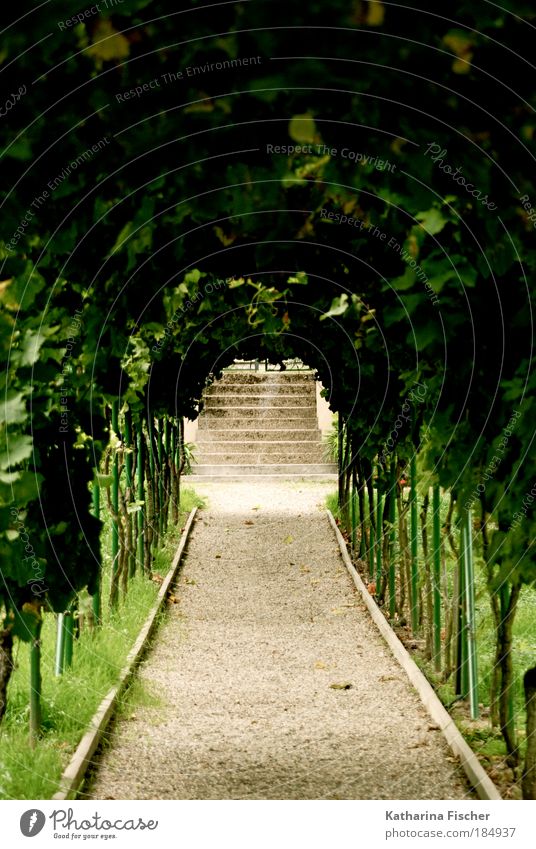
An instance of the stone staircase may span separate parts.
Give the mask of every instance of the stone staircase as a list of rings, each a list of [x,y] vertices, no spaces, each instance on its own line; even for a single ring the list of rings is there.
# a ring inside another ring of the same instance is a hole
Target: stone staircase
[[[325,449],[317,421],[315,376],[310,372],[244,372],[231,369],[205,391],[204,408],[198,419],[196,462],[192,470],[194,475],[216,477],[273,475],[287,477],[315,477],[336,474],[336,465],[325,460]]]

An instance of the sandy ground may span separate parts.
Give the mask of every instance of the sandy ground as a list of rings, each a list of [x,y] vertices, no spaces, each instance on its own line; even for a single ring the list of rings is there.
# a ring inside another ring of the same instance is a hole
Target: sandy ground
[[[209,507],[198,515],[176,592],[180,602],[172,607],[139,673],[147,691],[158,697],[157,706],[137,706],[118,720],[84,795],[97,799],[458,799],[471,797],[462,773],[407,680],[374,627],[347,574],[325,512],[323,500],[334,484],[317,482],[196,483],[196,490],[209,498]],[[346,690],[331,685],[352,685]]]

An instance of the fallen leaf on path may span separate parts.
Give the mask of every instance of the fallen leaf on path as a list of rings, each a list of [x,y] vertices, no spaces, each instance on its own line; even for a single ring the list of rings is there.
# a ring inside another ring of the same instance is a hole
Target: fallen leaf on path
[[[185,583],[188,585],[196,585],[196,581],[194,579],[187,577],[185,579]]]
[[[325,663],[323,661],[319,660],[315,662],[314,667],[317,669],[326,669],[327,667]]]
[[[287,544],[289,544],[293,542],[294,541],[292,536],[290,535],[289,535],[284,539],[284,543]]]
[[[421,739],[416,741],[413,743],[409,744],[408,748],[412,749],[415,748],[425,747],[425,746],[429,745],[428,740],[425,738],[421,738]]]
[[[245,520],[244,524],[249,526],[254,525],[254,522],[251,520]]]
[[[353,684],[352,684],[348,682],[343,682],[341,683],[333,683],[329,685],[331,689],[340,690],[348,690],[352,688],[353,688]]]

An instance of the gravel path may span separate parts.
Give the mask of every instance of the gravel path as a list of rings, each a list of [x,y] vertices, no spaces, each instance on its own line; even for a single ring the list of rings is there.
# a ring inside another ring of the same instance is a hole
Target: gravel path
[[[177,591],[179,604],[172,606],[154,646],[139,671],[147,690],[158,695],[158,707],[135,707],[135,714],[118,721],[87,794],[92,799],[462,799],[469,794],[463,775],[408,682],[372,624],[344,566],[323,506],[333,483],[255,482],[196,484],[196,490],[211,502],[195,524]],[[332,685],[352,684],[350,689],[334,689]]]

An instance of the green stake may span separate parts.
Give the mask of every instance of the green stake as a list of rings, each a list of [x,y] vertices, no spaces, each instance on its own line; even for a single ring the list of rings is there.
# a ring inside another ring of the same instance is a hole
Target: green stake
[[[64,665],[65,639],[64,614],[58,614],[57,621],[56,654],[55,652],[55,676],[62,676]]]
[[[163,462],[163,419],[158,420],[157,435],[158,465],[159,474],[158,477],[158,492],[159,508],[158,517],[159,537],[162,538],[164,531],[164,514],[163,510],[164,500],[164,485]]]
[[[466,618],[467,603],[466,602],[466,582],[467,576],[465,560],[466,556],[465,527],[465,523],[462,517],[459,545],[459,652],[460,680],[460,690],[459,695],[465,699],[469,694],[468,669],[467,625]]]
[[[367,522],[366,518],[367,512],[367,501],[363,482],[361,479],[359,493],[360,491],[359,509],[360,515],[359,519],[361,532],[359,556],[364,560],[367,555]]]
[[[119,566],[119,533],[118,524],[119,502],[119,464],[117,450],[114,454],[112,473],[112,488],[111,497],[113,513],[112,520],[112,533],[111,544],[112,566],[112,584],[115,588],[111,595],[112,605],[117,601],[117,574]],[[119,403],[117,400],[112,403],[112,429],[117,438],[119,438],[119,428],[118,419]]]
[[[40,734],[42,721],[41,706],[41,645],[40,640],[42,624],[41,618],[36,624],[34,633],[30,648],[30,740],[32,748]]]
[[[419,593],[418,582],[419,578],[418,569],[418,518],[417,485],[416,456],[414,452],[410,462],[410,543],[411,565],[411,615],[412,631],[415,636],[419,630]]]
[[[379,597],[381,591],[382,571],[382,556],[383,534],[383,499],[380,490],[379,475],[378,473],[377,482],[377,519],[376,523],[377,529],[376,552],[376,595]]]
[[[374,579],[374,563],[375,541],[375,532],[373,520],[374,516],[374,503],[373,488],[369,495],[370,500],[369,507],[369,558],[369,577],[372,582]]]
[[[165,422],[164,433],[165,462],[166,472],[165,479],[166,481],[165,494],[167,506],[164,521],[165,530],[167,530],[169,519],[169,513],[171,505],[171,487],[172,483],[171,468],[171,435],[172,431],[170,418],[166,418]]]
[[[395,529],[396,511],[396,462],[393,460],[391,464],[390,487],[389,516],[390,529],[389,532],[389,565],[388,569],[389,591],[389,613],[390,619],[394,619],[396,611],[396,584],[395,561],[395,549],[396,533]]]
[[[467,640],[467,665],[471,718],[476,720],[479,716],[478,693],[477,657],[476,632],[474,570],[473,556],[471,511],[467,510],[464,517],[464,542],[465,554],[464,558],[465,574],[465,613]]]
[[[433,490],[433,615],[434,619],[433,640],[434,665],[437,672],[441,671],[441,595],[440,591],[441,569],[441,538],[440,533],[441,529],[440,510],[440,490],[438,485],[434,485]]]
[[[138,423],[137,443],[138,456],[137,461],[137,499],[140,503],[145,501],[144,481],[145,477],[144,462],[144,452],[143,448],[144,444],[142,426],[142,421]],[[137,511],[137,524],[138,528],[137,547],[137,555],[140,571],[144,572],[144,518],[145,504]]]
[[[65,635],[64,640],[64,668],[68,668],[72,666],[73,656],[74,628],[74,601],[73,604],[64,616],[63,621]]]
[[[351,514],[351,545],[352,553],[355,557],[356,549],[356,497],[355,478],[352,473],[351,484],[351,494],[350,498]]]
[[[510,730],[510,735],[514,740],[516,735],[515,716],[515,695],[513,686],[509,686],[507,696],[507,716],[506,720],[507,726]],[[507,581],[503,581],[498,589],[500,606],[500,613],[501,621],[505,622],[508,616],[509,600],[510,593],[509,592]]]
[[[177,423],[175,419],[173,419],[171,429],[170,460],[170,496],[172,512],[172,519],[175,524],[178,519],[178,506],[176,502],[177,486],[177,482],[176,478],[177,472],[176,458],[177,446]]]
[[[157,489],[155,477],[155,462],[154,439],[154,421],[151,414],[147,420],[149,452],[149,471],[151,482],[152,499],[151,510],[148,514],[150,523],[152,521],[152,549],[151,554],[154,556],[157,546],[157,527],[156,523],[157,507]]]
[[[132,416],[130,410],[126,410],[124,419],[125,425],[124,439],[126,451],[125,454],[125,484],[127,495],[127,499],[134,500],[134,493],[132,471],[133,467],[132,422]],[[134,551],[129,550],[127,554],[128,570],[128,574],[131,579],[134,575],[136,570],[136,559]],[[128,531],[126,537],[127,541],[133,539],[133,531],[134,519],[132,514],[128,514],[126,518],[128,525]]]
[[[101,571],[99,566],[99,573],[97,579],[97,585],[94,593],[92,597],[92,607],[95,626],[101,624]],[[92,498],[93,514],[95,518],[100,519],[100,490],[97,477],[95,477],[92,486]],[[94,471],[97,475],[97,470]]]

